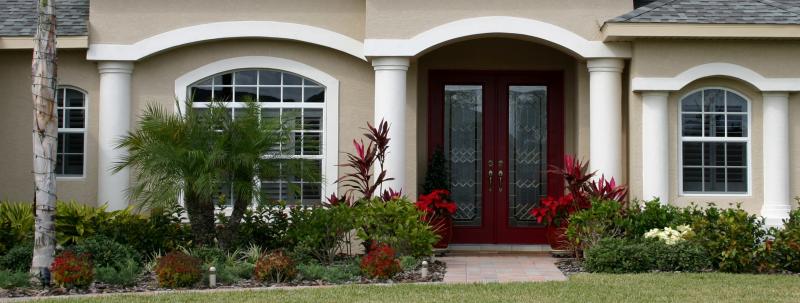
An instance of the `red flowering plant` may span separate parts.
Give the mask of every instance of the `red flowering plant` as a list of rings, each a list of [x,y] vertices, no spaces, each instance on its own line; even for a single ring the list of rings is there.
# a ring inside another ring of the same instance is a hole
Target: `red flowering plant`
[[[584,162],[571,155],[564,155],[564,167],[552,167],[550,172],[560,175],[566,184],[566,195],[555,197],[549,196],[541,199],[540,206],[532,209],[530,212],[532,216],[536,217],[539,223],[544,222],[548,225],[562,226],[572,213],[584,209],[591,208],[591,199],[614,200],[624,204],[629,190],[624,186],[618,186],[613,178],[607,179],[602,175],[598,180],[591,180],[597,172],[588,172],[588,161]]]
[[[86,288],[92,283],[94,276],[93,265],[88,254],[82,254],[78,255],[68,249],[59,254],[54,260],[50,268],[54,280],[60,287],[69,288]]]
[[[399,260],[397,260],[395,250],[387,244],[383,243],[374,243],[369,252],[362,258],[360,266],[363,273],[370,278],[376,278],[387,279],[392,277],[402,271]]]
[[[449,191],[442,189],[437,189],[426,195],[421,195],[416,203],[417,208],[424,212],[426,219],[441,218],[441,217],[448,218],[455,214],[457,208],[455,202],[449,199],[450,193]]]
[[[380,192],[383,183],[394,179],[387,176],[387,172],[384,167],[385,157],[389,147],[390,139],[388,135],[389,131],[389,123],[383,120],[377,126],[367,123],[367,132],[363,134],[369,141],[366,145],[364,140],[353,140],[353,145],[355,149],[355,153],[346,153],[347,160],[345,164],[338,165],[349,168],[353,171],[342,176],[335,182],[346,188],[346,194],[342,197],[336,197],[335,195],[328,199],[328,203],[332,205],[342,203],[346,203],[351,206],[355,206],[359,200],[353,200],[352,195],[354,192],[361,196],[361,199],[368,200],[372,198],[375,194]],[[377,169],[372,169],[376,162],[380,167]],[[350,194],[350,198],[346,197]]]

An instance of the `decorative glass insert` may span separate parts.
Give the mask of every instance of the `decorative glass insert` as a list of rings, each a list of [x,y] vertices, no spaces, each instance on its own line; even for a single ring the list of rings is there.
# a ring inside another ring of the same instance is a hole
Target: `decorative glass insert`
[[[680,103],[682,189],[684,193],[710,193],[743,194],[748,192],[749,140],[749,102],[741,95],[731,90],[720,88],[709,88],[694,92],[682,99]]]
[[[508,190],[509,224],[513,227],[521,227],[539,225],[534,217],[530,216],[530,210],[538,206],[541,198],[547,195],[547,86],[510,86],[508,91],[509,97],[509,137]]]
[[[85,149],[86,126],[87,104],[86,95],[82,92],[76,89],[63,87],[56,90],[56,98],[58,117],[58,140],[56,158],[56,167],[55,171],[57,176],[66,177],[82,177],[84,173]]]
[[[326,139],[324,123],[325,87],[315,81],[289,72],[267,69],[246,69],[227,72],[202,79],[188,87],[195,111],[207,108],[212,100],[219,101],[230,109],[234,119],[247,107],[246,101],[257,101],[261,107],[261,119],[279,119],[284,122],[291,122],[292,132],[288,146],[279,146],[287,157],[307,159],[309,165],[323,177],[323,146]],[[288,175],[281,170],[280,177],[273,180],[259,180],[262,197],[269,201],[279,200],[304,205],[318,204],[323,200],[322,182],[318,180],[305,180],[297,176]],[[232,191],[229,186],[220,189],[220,193],[226,197],[228,204],[232,206]]]
[[[450,166],[451,198],[457,203],[457,210],[454,216],[454,226],[480,226],[482,221],[482,153],[483,87],[479,85],[444,85],[444,120],[445,130],[444,134],[445,154]]]

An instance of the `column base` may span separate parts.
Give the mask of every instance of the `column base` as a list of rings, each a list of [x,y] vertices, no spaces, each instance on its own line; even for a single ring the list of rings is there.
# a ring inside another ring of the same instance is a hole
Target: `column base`
[[[783,220],[788,219],[791,211],[791,206],[785,205],[787,206],[771,206],[768,208],[762,208],[761,214],[764,218],[766,227],[783,227]]]

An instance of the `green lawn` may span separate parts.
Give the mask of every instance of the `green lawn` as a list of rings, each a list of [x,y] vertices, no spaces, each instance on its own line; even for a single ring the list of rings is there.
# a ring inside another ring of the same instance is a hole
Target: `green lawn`
[[[510,284],[434,285],[358,286],[347,286],[324,288],[311,288],[292,290],[248,291],[146,295],[122,295],[85,299],[67,298],[51,300],[45,302],[105,302],[112,301],[129,303],[142,302],[309,302],[313,303],[332,302],[475,302],[483,303],[494,302],[800,302],[800,276],[770,275],[739,275],[715,274],[659,274],[615,275],[585,274],[574,276],[567,282],[514,283]]]

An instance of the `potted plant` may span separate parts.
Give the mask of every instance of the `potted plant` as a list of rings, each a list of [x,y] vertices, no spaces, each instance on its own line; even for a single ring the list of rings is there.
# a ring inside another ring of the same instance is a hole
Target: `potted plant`
[[[440,240],[433,246],[436,248],[447,248],[452,237],[452,217],[455,213],[457,208],[455,203],[449,199],[449,191],[442,189],[437,189],[426,195],[421,195],[419,199],[416,203],[417,208],[425,212],[422,219],[430,224],[436,233],[440,236]]]

